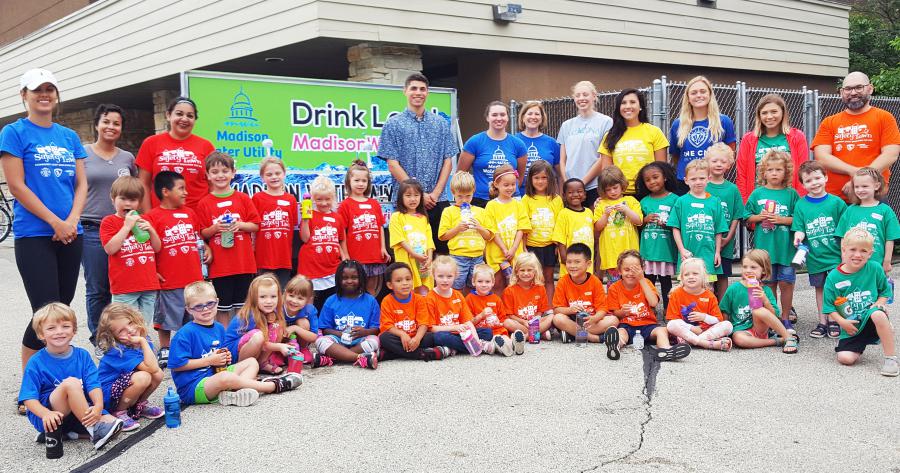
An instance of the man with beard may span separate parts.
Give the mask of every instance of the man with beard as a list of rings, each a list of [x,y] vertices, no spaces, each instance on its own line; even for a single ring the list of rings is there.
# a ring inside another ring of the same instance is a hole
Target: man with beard
[[[900,134],[896,120],[890,113],[869,104],[873,89],[868,77],[863,72],[851,72],[844,79],[839,92],[846,109],[823,120],[811,145],[815,158],[826,168],[828,180],[826,187],[827,192],[841,197],[846,201],[852,190],[850,178],[862,167],[872,167],[882,172],[886,182],[890,183],[890,168],[897,161],[900,150]]]

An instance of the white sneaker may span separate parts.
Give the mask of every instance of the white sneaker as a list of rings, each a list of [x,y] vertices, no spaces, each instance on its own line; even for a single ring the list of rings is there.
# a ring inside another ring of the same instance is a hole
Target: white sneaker
[[[246,407],[255,403],[259,399],[259,394],[255,389],[249,388],[245,388],[235,391],[224,391],[220,392],[218,397],[221,405],[226,406],[232,405],[240,407]]]
[[[526,338],[523,332],[517,329],[512,335],[512,344],[514,351],[516,355],[522,355],[525,350],[525,340]]]
[[[514,355],[514,349],[513,344],[509,337],[501,335],[494,336],[493,342],[496,346],[496,351],[507,357]]]
[[[900,375],[900,365],[898,365],[898,361],[896,356],[891,357],[885,357],[883,366],[880,373],[884,376],[893,377]]]
[[[482,341],[482,346],[483,352],[489,355],[491,355],[495,354],[497,348],[493,340],[489,340],[487,341]]]

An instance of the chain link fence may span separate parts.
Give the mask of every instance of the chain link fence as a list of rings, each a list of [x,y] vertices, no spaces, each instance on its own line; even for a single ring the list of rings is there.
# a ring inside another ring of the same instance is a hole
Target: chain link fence
[[[713,84],[713,89],[721,113],[733,118],[738,145],[743,135],[755,127],[755,110],[760,98],[771,93],[779,94],[786,103],[791,126],[801,129],[811,144],[822,119],[845,109],[839,94],[819,94],[819,90],[795,89],[760,88],[748,87],[743,81],[734,84]],[[667,136],[672,122],[679,116],[682,98],[686,88],[686,82],[670,82],[664,76],[653,81],[652,86],[638,89],[644,94],[649,109],[648,113],[651,123],[661,128]],[[544,133],[555,137],[564,121],[575,116],[577,112],[573,99],[569,96],[540,100],[547,113],[548,126]],[[900,160],[893,167],[886,200],[896,213],[900,216]],[[598,111],[612,117],[615,112],[615,99],[620,90],[599,92],[596,106]],[[900,121],[900,98],[888,97],[872,97],[870,103],[891,113]],[[510,101],[512,133],[516,132],[516,119],[522,103]],[[750,233],[742,229],[741,242],[741,252],[750,247]],[[737,176],[733,167],[726,176],[732,183]]]

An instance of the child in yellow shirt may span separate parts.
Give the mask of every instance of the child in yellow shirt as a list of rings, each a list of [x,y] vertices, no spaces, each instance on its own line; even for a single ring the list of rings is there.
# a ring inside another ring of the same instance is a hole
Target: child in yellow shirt
[[[623,195],[628,186],[628,182],[621,170],[615,166],[610,166],[602,170],[599,180],[599,188],[601,192],[601,198],[597,201],[594,212],[596,230],[599,234],[598,241],[599,264],[598,269],[607,273],[608,285],[619,279],[619,274],[616,268],[618,256],[626,250],[639,250],[639,244],[637,227],[642,224],[643,216],[639,203],[633,196]]]

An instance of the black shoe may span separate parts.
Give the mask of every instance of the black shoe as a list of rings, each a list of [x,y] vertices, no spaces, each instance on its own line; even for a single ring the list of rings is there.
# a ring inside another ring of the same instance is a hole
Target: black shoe
[[[690,354],[691,350],[690,345],[683,343],[679,343],[667,349],[656,349],[655,351],[657,361],[673,361],[684,358]]]
[[[609,327],[604,334],[604,342],[607,348],[607,357],[611,360],[617,360],[620,358],[620,354],[618,346],[620,340],[618,331],[616,327]]]
[[[299,387],[302,383],[302,376],[296,373],[288,373],[283,375],[272,377],[264,378],[262,382],[273,382],[275,385],[275,394],[293,390]]]

